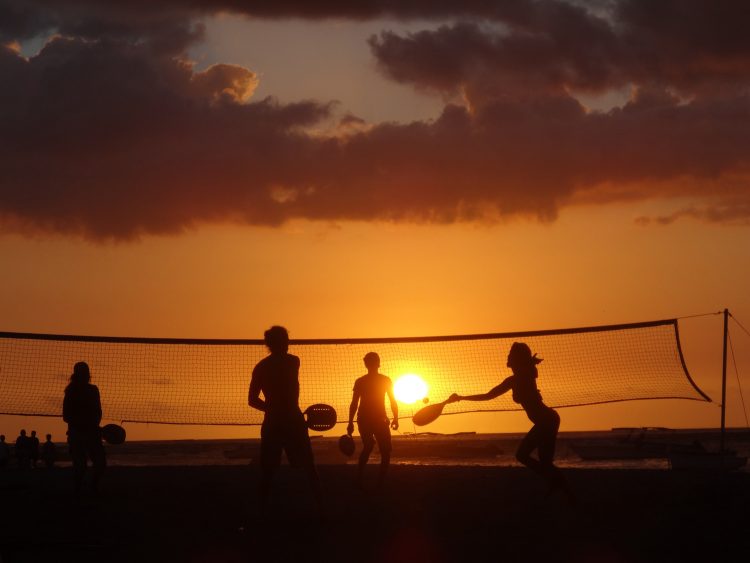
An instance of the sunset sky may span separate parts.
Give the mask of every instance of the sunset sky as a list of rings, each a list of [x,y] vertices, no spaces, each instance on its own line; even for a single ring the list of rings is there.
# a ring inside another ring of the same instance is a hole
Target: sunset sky
[[[270,324],[287,325],[293,338],[389,337],[534,330],[643,321],[718,312],[726,307],[750,330],[750,9],[745,1],[680,0],[512,1],[373,0],[368,2],[257,0],[0,0],[0,331],[159,337],[260,338]],[[685,401],[649,401],[562,410],[562,430],[607,429],[616,426],[712,427],[719,424],[719,406]],[[718,402],[721,376],[721,316],[681,320],[680,328],[688,367],[699,386]],[[525,431],[529,425],[523,414],[453,415],[430,430]],[[131,439],[253,435],[258,430],[132,425]],[[750,336],[733,323],[733,346],[742,383],[750,398]],[[0,416],[0,431],[13,440],[21,427],[63,434],[61,422]],[[746,426],[731,357],[728,426]],[[508,370],[498,361],[498,381]]]

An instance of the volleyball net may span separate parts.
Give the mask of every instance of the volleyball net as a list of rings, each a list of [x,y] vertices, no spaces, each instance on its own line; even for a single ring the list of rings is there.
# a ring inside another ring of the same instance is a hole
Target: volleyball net
[[[300,408],[316,403],[328,403],[336,409],[339,422],[346,422],[354,380],[366,372],[362,359],[367,352],[376,351],[381,357],[381,371],[395,382],[406,373],[420,376],[428,386],[427,398],[432,402],[442,401],[452,393],[469,394],[484,393],[511,374],[505,363],[512,342],[525,341],[542,359],[537,383],[546,404],[555,408],[646,399],[683,399],[710,401],[690,377],[681,352],[677,319],[650,322],[544,331],[434,337],[291,340],[289,352],[300,357]],[[268,353],[261,340],[168,339],[57,335],[0,332],[0,414],[50,416],[61,416],[63,393],[75,362],[86,361],[91,369],[92,383],[99,387],[105,419],[124,422],[209,425],[258,425],[264,414],[247,406],[247,399],[252,367]],[[519,411],[509,393],[487,402],[460,402],[446,406],[444,414],[478,411]],[[403,419],[423,404],[400,405]]]

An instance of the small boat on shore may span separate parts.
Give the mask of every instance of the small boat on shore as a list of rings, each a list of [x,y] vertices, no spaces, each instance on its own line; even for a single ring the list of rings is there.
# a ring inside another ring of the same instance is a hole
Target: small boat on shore
[[[665,438],[665,434],[669,433],[670,429],[659,427],[641,427],[639,428],[612,428],[612,438],[605,439],[583,440],[575,440],[570,443],[571,448],[582,460],[646,459],[657,458],[666,458],[669,448],[675,445]]]

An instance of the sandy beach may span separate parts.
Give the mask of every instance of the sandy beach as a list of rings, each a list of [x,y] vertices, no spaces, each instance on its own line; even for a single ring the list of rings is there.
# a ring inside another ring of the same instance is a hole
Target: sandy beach
[[[0,549],[3,563],[50,561],[106,561],[213,562],[276,561],[450,562],[457,561],[611,561],[624,562],[692,560],[745,561],[750,547],[749,525],[750,473],[709,474],[658,470],[566,469],[566,473],[578,499],[573,505],[561,496],[546,497],[545,485],[533,473],[520,467],[442,466],[394,466],[384,491],[354,489],[352,465],[320,465],[319,471],[326,499],[322,514],[316,513],[302,474],[284,465],[276,481],[273,509],[262,518],[255,503],[256,466],[152,467],[109,467],[99,496],[73,500],[70,468],[22,472],[9,470],[0,474],[3,513]]]

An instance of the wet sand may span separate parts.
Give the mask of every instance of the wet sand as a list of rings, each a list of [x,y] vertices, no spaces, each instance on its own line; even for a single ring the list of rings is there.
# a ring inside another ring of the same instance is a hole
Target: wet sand
[[[273,509],[262,518],[254,499],[259,470],[253,466],[162,467],[109,467],[99,496],[86,495],[78,502],[72,497],[70,468],[24,472],[9,470],[0,473],[1,522],[0,547],[3,562],[55,561],[140,562],[352,561],[372,562],[545,561],[745,561],[750,553],[750,473],[708,474],[657,470],[569,469],[565,472],[578,498],[574,505],[558,494],[547,498],[545,484],[533,473],[521,467],[437,466],[393,466],[384,491],[354,489],[352,465],[320,465],[319,471],[326,502],[321,515],[315,509],[303,474],[284,465],[275,483]],[[367,475],[374,481],[376,467]]]

